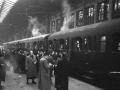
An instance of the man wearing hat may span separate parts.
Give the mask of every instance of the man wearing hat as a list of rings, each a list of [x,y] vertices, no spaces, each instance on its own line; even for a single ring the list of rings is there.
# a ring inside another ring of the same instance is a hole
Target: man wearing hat
[[[56,74],[57,72],[57,78],[58,76],[57,83],[58,81],[56,88],[58,90],[68,90],[68,79],[71,66],[71,64],[67,59],[66,53],[63,53],[62,56],[62,60],[59,60],[57,65],[57,69],[56,67],[57,71]]]

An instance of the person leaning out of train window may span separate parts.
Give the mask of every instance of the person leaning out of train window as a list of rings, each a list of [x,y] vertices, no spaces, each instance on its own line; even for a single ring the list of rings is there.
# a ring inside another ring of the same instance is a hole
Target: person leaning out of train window
[[[4,58],[2,54],[0,54],[0,89],[4,88],[3,87],[1,83],[2,81],[5,82],[6,70],[6,64]]]
[[[43,57],[40,59],[39,66],[39,72],[38,85],[38,89],[43,90],[51,90],[51,85],[50,74],[50,70],[52,66],[52,64],[48,62],[48,55],[49,57],[48,53],[45,53]]]
[[[59,60],[57,66],[57,71],[56,69],[57,73],[57,78],[56,83],[57,81],[56,89],[59,90],[68,90],[68,79],[70,72],[71,67],[71,63],[67,60],[67,57],[65,53],[63,53],[62,56],[62,60]]]

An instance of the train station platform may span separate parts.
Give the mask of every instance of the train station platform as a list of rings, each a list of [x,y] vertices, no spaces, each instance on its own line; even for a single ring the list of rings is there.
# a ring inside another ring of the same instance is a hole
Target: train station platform
[[[6,80],[7,81],[3,82],[2,83],[4,87],[4,89],[2,90],[41,90],[39,89],[38,88],[38,84],[33,84],[29,83],[31,84],[26,84],[26,75],[24,74],[15,73],[14,74],[13,69],[14,68],[10,67],[10,71],[7,71],[6,76]],[[69,90],[103,90],[101,89],[96,87],[83,82],[73,78],[69,77]],[[52,84],[53,82],[51,89],[52,90],[56,90],[54,87],[54,83],[55,79],[53,76],[52,80]],[[35,81],[38,82],[38,78],[36,78]]]

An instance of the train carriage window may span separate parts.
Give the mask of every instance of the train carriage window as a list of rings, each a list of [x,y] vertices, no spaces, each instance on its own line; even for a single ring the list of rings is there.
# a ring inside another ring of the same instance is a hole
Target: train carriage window
[[[113,0],[113,4],[114,6],[113,11],[114,9],[113,13],[113,17],[116,18],[120,18],[120,0]]]
[[[90,36],[88,36],[88,52],[91,52],[92,50],[92,37]]]
[[[59,48],[60,50],[64,50],[64,39],[60,39],[59,41],[60,45]]]
[[[81,51],[82,49],[82,38],[80,37],[75,37],[75,46],[74,44],[75,48],[75,51]]]
[[[106,50],[106,36],[104,35],[102,36],[101,37],[101,52],[105,52]]]
[[[112,50],[115,52],[120,52],[120,32],[115,32],[117,33],[113,33],[112,36]]]
[[[53,47],[53,41],[51,40],[49,40],[49,49],[52,49]]]
[[[42,41],[40,41],[40,49],[43,49],[44,45],[44,42]]]
[[[85,23],[86,25],[91,24],[95,23],[94,22],[94,16],[95,10],[94,6],[92,6],[87,8],[86,9],[86,18],[85,16],[86,22]]]
[[[74,17],[75,17],[74,13],[69,16],[71,19],[70,23],[69,24],[69,29],[75,28],[74,27]]]
[[[107,1],[103,1],[99,3],[98,4],[98,22],[105,21],[103,20],[108,20],[109,16],[108,17],[109,13],[109,0],[105,0]]]
[[[83,10],[81,10],[77,12],[77,17],[76,15],[77,20],[76,21],[76,26],[78,26],[78,27],[83,25]]]

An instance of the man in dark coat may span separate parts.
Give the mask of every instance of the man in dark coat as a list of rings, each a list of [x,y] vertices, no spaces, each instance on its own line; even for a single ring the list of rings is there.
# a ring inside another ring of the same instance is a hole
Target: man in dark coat
[[[29,84],[28,80],[31,79],[32,79],[32,83],[34,84],[38,84],[33,80],[35,79],[37,74],[36,69],[36,61],[37,63],[36,57],[33,53],[33,51],[30,51],[30,56],[29,54],[26,58],[26,60],[25,64],[27,72],[26,70],[27,80],[27,82],[25,83]]]
[[[58,89],[56,90],[68,90],[68,80],[71,67],[71,63],[67,60],[66,55],[67,54],[62,54],[62,60],[59,60],[57,66],[57,72],[56,73],[58,78],[56,82],[57,82],[56,88]]]
[[[25,73],[26,72],[25,65],[26,56],[25,53],[22,53],[21,56],[21,66],[20,70],[21,68],[21,73]]]

